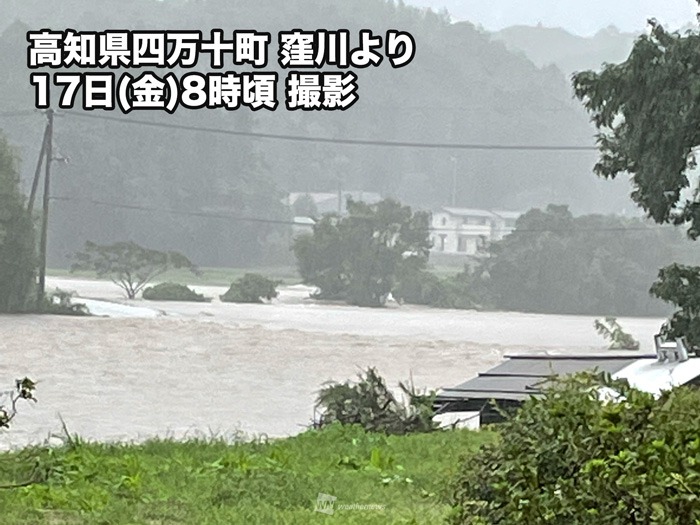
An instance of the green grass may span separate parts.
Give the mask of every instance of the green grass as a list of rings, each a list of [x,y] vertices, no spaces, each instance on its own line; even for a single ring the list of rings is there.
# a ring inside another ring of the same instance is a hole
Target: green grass
[[[159,282],[175,282],[179,284],[189,285],[229,286],[234,281],[241,277],[246,273],[257,273],[274,280],[282,281],[286,285],[298,284],[302,281],[294,267],[271,267],[267,268],[244,269],[238,268],[200,268],[202,275],[195,275],[185,270],[174,270],[167,272],[155,279]],[[47,275],[55,277],[98,279],[94,272],[81,271],[72,273],[65,269],[47,269]]]
[[[458,469],[460,455],[472,451],[493,438],[493,434],[460,430],[397,437],[365,433],[361,428],[333,426],[322,431],[309,431],[292,438],[267,442],[260,441],[230,445],[216,440],[183,442],[153,441],[140,445],[110,445],[78,442],[54,449],[36,448],[0,455],[0,484],[18,483],[38,474],[44,481],[24,488],[0,490],[0,521],[3,525],[28,524],[247,524],[433,524],[442,522],[449,510],[443,499],[448,481]],[[314,511],[319,492],[337,497],[334,516]],[[384,505],[384,510],[338,509],[338,505]]]

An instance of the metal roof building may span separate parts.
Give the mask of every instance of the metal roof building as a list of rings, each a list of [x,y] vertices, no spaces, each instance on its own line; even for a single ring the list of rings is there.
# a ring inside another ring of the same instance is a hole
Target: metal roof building
[[[689,358],[683,340],[672,343],[657,342],[657,353],[653,355],[628,354],[624,355],[518,355],[506,356],[506,361],[486,372],[457,386],[442,390],[435,401],[438,414],[454,412],[480,413],[480,423],[484,424],[501,421],[502,417],[491,405],[492,399],[500,408],[516,408],[531,396],[541,394],[548,380],[554,377],[586,371],[608,372],[613,378],[624,378],[635,388],[658,395],[661,391],[685,384],[700,385],[700,358]]]

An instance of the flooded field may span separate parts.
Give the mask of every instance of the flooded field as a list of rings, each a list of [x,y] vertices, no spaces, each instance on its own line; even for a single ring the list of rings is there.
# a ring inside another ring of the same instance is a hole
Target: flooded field
[[[316,390],[327,380],[346,380],[367,366],[375,366],[393,385],[412,376],[417,387],[434,389],[454,385],[494,365],[507,353],[552,352],[601,352],[606,347],[593,329],[593,318],[505,313],[482,313],[395,306],[377,310],[314,303],[308,299],[308,290],[299,286],[283,290],[279,301],[271,305],[195,304],[133,301],[128,304],[149,309],[150,317],[143,316],[145,310],[111,309],[109,318],[81,318],[42,316],[0,316],[0,387],[11,386],[14,378],[26,375],[38,381],[38,405],[23,406],[12,430],[0,435],[0,447],[17,446],[44,440],[51,433],[60,432],[59,413],[71,431],[93,440],[134,440],[155,436],[247,433],[283,436],[300,432],[312,417]],[[50,278],[49,285],[77,291],[82,297],[126,303],[111,283]],[[661,324],[661,319],[621,319],[623,326],[642,342],[642,351],[651,352],[652,337]],[[226,291],[222,288],[201,287],[197,290],[213,298]]]

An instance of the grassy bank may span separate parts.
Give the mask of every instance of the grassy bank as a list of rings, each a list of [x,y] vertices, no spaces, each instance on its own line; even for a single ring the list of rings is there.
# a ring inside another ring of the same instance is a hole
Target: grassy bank
[[[454,431],[397,437],[369,434],[358,428],[333,426],[323,431],[310,431],[286,440],[229,445],[219,442],[185,442],[155,441],[140,445],[111,445],[78,443],[55,449],[32,449],[0,455],[0,484],[19,483],[34,478],[41,482],[22,488],[0,490],[0,521],[4,525],[35,524],[280,524],[323,523],[374,524],[401,523],[432,524],[441,522],[449,509],[441,500],[446,482],[458,468],[458,456],[493,438],[486,432]],[[337,497],[333,515],[315,512],[319,492]],[[383,510],[339,507],[352,504],[385,506]]]
[[[193,286],[199,285],[206,286],[228,286],[235,280],[241,277],[246,273],[258,273],[272,279],[281,281],[286,285],[298,284],[302,281],[294,267],[271,267],[267,268],[244,269],[238,268],[200,268],[202,275],[195,275],[185,270],[172,270],[158,277],[155,281],[162,282],[170,281]],[[98,279],[94,272],[81,271],[72,273],[65,269],[48,269],[47,274],[54,277]]]

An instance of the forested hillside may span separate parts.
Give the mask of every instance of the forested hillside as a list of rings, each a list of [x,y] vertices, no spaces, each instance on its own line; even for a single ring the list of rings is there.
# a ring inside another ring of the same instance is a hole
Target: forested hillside
[[[621,32],[613,26],[601,30],[592,37],[585,37],[572,34],[560,28],[513,26],[494,33],[493,39],[505,43],[508,49],[522,53],[540,67],[545,67],[553,64],[568,76],[575,72],[591,69],[598,70],[603,63],[619,63],[627,58],[638,35]]]
[[[339,186],[377,192],[426,210],[450,202],[453,172],[457,175],[457,205],[522,211],[552,202],[569,203],[574,212],[620,212],[627,206],[627,183],[607,183],[590,176],[596,152],[425,149],[287,142],[125,124],[135,119],[233,130],[320,137],[422,142],[543,145],[593,145],[592,130],[583,111],[572,101],[567,78],[555,69],[541,69],[468,23],[450,24],[448,17],[381,0],[352,0],[331,3],[315,0],[240,2],[225,0],[132,0],[120,2],[118,12],[108,0],[62,0],[60,9],[46,9],[46,2],[38,0],[3,0],[3,30],[0,40],[0,113],[33,109],[33,96],[26,64],[26,31],[45,28],[87,30],[116,29],[201,29],[255,29],[272,33],[294,29],[350,29],[354,41],[362,27],[381,32],[394,28],[412,32],[417,44],[417,56],[409,66],[396,70],[386,65],[357,71],[360,101],[346,112],[264,112],[179,109],[174,116],[139,111],[125,117],[117,113],[93,112],[93,116],[120,117],[124,122],[63,116],[56,119],[56,145],[61,155],[71,157],[70,165],[56,164],[53,195],[70,199],[53,202],[50,235],[50,264],[64,264],[66,256],[87,241],[106,242],[129,239],[146,244],[185,252],[201,265],[246,265],[278,262],[289,256],[284,225],[267,222],[288,220],[288,212],[279,200],[289,191],[335,191]],[[43,121],[41,115],[2,117],[0,126],[20,149],[25,189],[29,183],[40,144]],[[230,216],[264,219],[257,222],[234,220]],[[209,70],[208,60],[203,60],[195,69]],[[270,45],[273,67],[277,47]]]

